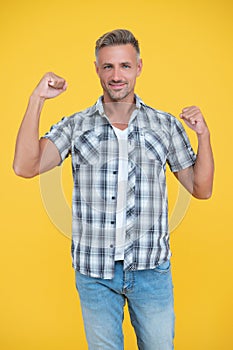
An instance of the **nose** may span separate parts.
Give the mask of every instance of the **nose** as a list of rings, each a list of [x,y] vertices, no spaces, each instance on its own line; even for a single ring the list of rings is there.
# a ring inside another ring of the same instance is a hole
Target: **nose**
[[[121,78],[120,69],[116,67],[115,66],[112,72],[112,80],[117,81],[121,80]]]

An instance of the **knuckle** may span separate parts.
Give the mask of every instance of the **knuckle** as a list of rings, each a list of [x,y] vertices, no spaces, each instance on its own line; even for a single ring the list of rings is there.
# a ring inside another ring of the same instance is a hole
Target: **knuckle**
[[[48,72],[44,75],[49,77],[53,75],[53,73],[52,72]]]

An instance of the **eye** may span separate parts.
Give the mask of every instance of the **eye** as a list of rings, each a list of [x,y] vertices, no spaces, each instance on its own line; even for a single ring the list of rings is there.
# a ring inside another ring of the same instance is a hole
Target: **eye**
[[[106,70],[108,70],[112,68],[112,66],[110,65],[104,65],[103,69]]]
[[[123,64],[123,68],[127,69],[131,68],[129,64]]]

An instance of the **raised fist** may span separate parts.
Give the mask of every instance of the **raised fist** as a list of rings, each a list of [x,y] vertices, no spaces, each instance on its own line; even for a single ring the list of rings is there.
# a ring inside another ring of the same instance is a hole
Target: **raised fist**
[[[39,97],[43,99],[48,99],[53,98],[59,95],[64,92],[67,88],[67,84],[65,80],[52,72],[49,72],[44,75],[37,86],[33,92],[33,95],[37,95]]]

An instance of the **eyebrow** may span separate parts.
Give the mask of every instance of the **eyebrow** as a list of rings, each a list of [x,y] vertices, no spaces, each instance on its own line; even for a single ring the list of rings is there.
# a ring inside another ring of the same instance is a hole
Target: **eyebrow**
[[[121,64],[131,65],[133,63],[131,62],[125,61],[127,62],[122,62]]]
[[[124,64],[131,65],[132,63],[133,62],[126,61],[124,62],[120,62],[120,65],[126,65]],[[113,63],[105,62],[101,65],[105,66],[103,65],[115,65]]]

